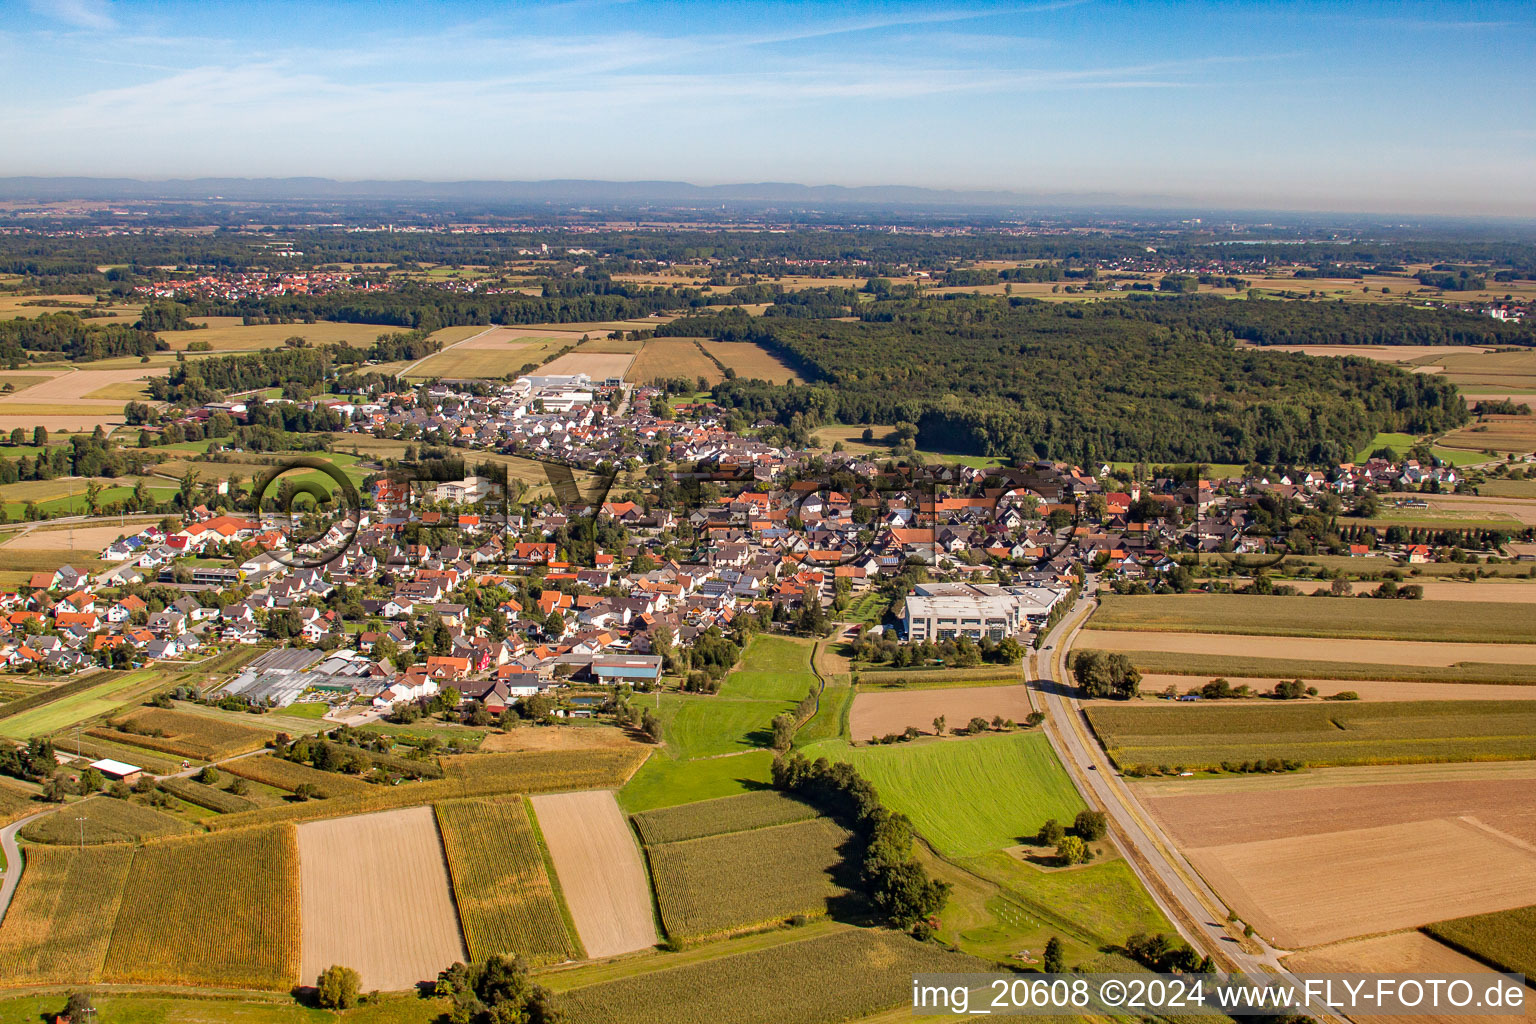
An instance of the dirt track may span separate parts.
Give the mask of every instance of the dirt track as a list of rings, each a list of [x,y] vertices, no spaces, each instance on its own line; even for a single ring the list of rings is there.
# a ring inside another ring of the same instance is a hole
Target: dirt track
[[[533,796],[532,804],[579,937],[589,957],[607,957],[650,947],[658,941],[647,874],[636,841],[610,790]]]
[[[1336,661],[1373,664],[1447,666],[1463,662],[1507,664],[1528,664],[1532,656],[1531,645],[1347,639],[1112,630],[1097,630],[1086,636],[1080,647],[1116,651],[1146,651],[1250,657]]]
[[[962,728],[973,716],[990,720],[997,714],[1021,723],[1031,710],[1025,685],[1007,686],[920,689],[907,691],[862,693],[855,696],[850,715],[850,738],[861,742],[913,726],[924,732],[932,732],[932,721],[939,715],[945,715],[947,728]]]
[[[467,960],[435,818],[431,807],[413,808],[306,823],[298,826],[302,928],[301,983],[312,985],[321,971],[334,964],[350,966],[360,973],[362,990],[400,991],[432,978],[454,962]]]

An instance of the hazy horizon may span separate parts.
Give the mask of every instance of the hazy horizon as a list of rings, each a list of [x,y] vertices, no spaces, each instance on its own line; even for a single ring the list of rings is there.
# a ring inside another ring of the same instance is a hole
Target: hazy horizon
[[[0,176],[166,179],[323,177],[343,181],[680,181],[704,186],[769,182],[1079,195],[1212,209],[1522,217],[1536,216],[1536,77],[1530,6],[1516,3],[1373,5],[1363,3],[1118,5],[1080,1],[1008,5],[631,3],[573,2],[526,8],[464,1],[422,8],[272,3],[226,6],[98,0],[37,0],[13,9],[0,33],[0,80],[10,100],[0,112]]]

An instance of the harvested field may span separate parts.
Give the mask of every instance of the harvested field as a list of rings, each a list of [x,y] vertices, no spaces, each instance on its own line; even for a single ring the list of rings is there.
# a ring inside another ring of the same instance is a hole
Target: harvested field
[[[299,977],[308,985],[331,964],[343,964],[360,971],[362,989],[403,990],[435,977],[443,969],[466,958],[441,841],[431,807],[421,807],[308,823],[297,827],[303,944]]]
[[[1536,842],[1536,765],[1513,763],[1509,773],[1499,773],[1494,765],[1446,766],[1472,769],[1440,778],[1397,780],[1409,769],[1329,769],[1300,776],[1248,776],[1204,780],[1182,787],[1160,780],[1136,784],[1137,794],[1170,836],[1183,847],[1198,847],[1333,833],[1356,827],[1379,827],[1435,819],[1468,819],[1495,824],[1518,842]]]
[[[1501,970],[1524,974],[1530,986],[1536,977],[1536,905],[1444,921],[1427,926],[1426,930],[1433,936]]]
[[[153,837],[179,834],[190,831],[190,827],[180,820],[141,804],[98,795],[63,808],[29,823],[20,832],[21,838],[33,843],[66,845],[140,842]]]
[[[453,884],[455,900],[470,957],[479,960],[498,953],[516,953],[536,966],[580,957],[580,951],[566,927],[561,905],[553,888],[524,798],[516,794],[502,797],[441,803],[435,809]]]
[[[1176,633],[1113,629],[1099,629],[1084,634],[1078,646],[1122,652],[1141,651],[1272,659],[1297,659],[1389,665],[1434,666],[1445,667],[1465,663],[1529,665],[1533,659],[1529,646],[1518,644],[1484,643],[1442,643],[1402,640],[1393,641],[1185,632]]]
[[[663,924],[670,939],[682,941],[706,940],[782,922],[795,915],[817,917],[827,913],[829,903],[847,891],[833,879],[844,865],[843,849],[851,839],[848,832],[827,818],[818,817],[803,821],[653,845],[647,848]]]
[[[1306,973],[1381,973],[1430,975],[1475,974],[1489,972],[1490,968],[1417,931],[1404,932],[1338,943],[1286,957],[1284,963],[1292,971]],[[1369,1024],[1505,1024],[1517,1019],[1506,1015],[1352,1015],[1352,1019]]]
[[[738,796],[707,800],[635,814],[635,823],[643,841],[648,845],[683,841],[721,834],[785,824],[815,818],[820,814],[814,807],[780,791],[766,790]]]
[[[1300,949],[1358,936],[1421,926],[1453,916],[1507,909],[1527,904],[1536,887],[1536,856],[1461,820],[1436,820],[1358,829],[1342,832],[1189,849],[1190,861],[1246,922],[1281,948]],[[1448,864],[1477,864],[1477,871],[1449,871]]]
[[[1493,351],[1486,347],[1457,345],[1436,346],[1432,345],[1274,345],[1263,347],[1268,351],[1297,352],[1314,356],[1355,356],[1390,363],[1407,363],[1427,357],[1434,357],[1437,363],[1443,362],[1441,357],[1485,353]]]
[[[502,379],[529,363],[541,363],[563,347],[576,343],[581,335],[520,327],[494,327],[480,329],[466,338],[446,345],[443,350],[418,362],[405,374],[414,379],[436,377]]]
[[[646,746],[619,729],[607,727],[555,726],[531,728],[516,728],[506,732],[494,732],[487,734],[477,749],[483,753],[499,753],[545,751],[604,750],[647,750]]]
[[[648,878],[637,844],[610,790],[533,797],[533,807],[582,946],[590,957],[606,957],[646,948],[657,943]]]
[[[138,532],[133,526],[112,525],[108,526],[73,527],[65,529],[38,529],[18,535],[3,545],[5,552],[56,552],[60,554],[81,554],[93,557],[120,538]]]
[[[961,687],[873,693],[861,692],[854,697],[849,723],[850,737],[856,741],[865,741],[891,733],[900,733],[910,725],[924,732],[932,732],[934,718],[943,715],[952,729],[962,727],[974,717],[982,717],[990,721],[995,715],[1021,723],[1031,710],[1026,685],[1009,686]]]
[[[1440,700],[1536,700],[1536,686],[1511,684],[1455,683],[1315,678],[1304,678],[1305,682],[1318,688],[1322,697],[1347,690],[1357,693],[1361,702]],[[1197,687],[1207,680],[1198,676],[1144,673],[1141,684],[1143,695],[1159,693],[1172,684],[1181,693],[1193,686]],[[1253,677],[1226,675],[1232,686],[1246,684],[1258,692],[1270,692],[1279,681],[1299,677]],[[1188,708],[1203,706],[1193,702],[1171,702],[1165,706]],[[1085,704],[1124,704],[1107,699],[1103,701],[1084,701]]]
[[[196,985],[287,990],[299,980],[299,876],[293,829],[285,825],[155,841],[136,850],[112,934],[103,979],[118,983]]]
[[[884,929],[846,929],[818,937],[706,960],[579,988],[564,993],[561,1000],[572,1020],[587,1024],[722,1024],[823,1024],[827,1022],[856,1020],[910,1000],[912,973],[985,971],[986,962]]]
[[[285,339],[295,336],[304,337],[313,347],[339,341],[361,349],[372,345],[379,335],[406,330],[398,326],[333,322],[245,325],[241,317],[205,316],[189,318],[194,322],[207,325],[200,329],[156,332],[158,337],[169,342],[173,351],[184,351],[190,342],[204,342],[210,344],[214,354],[284,347]]]
[[[728,368],[735,371],[738,379],[748,380],[757,379],[780,385],[800,378],[794,371],[769,351],[755,344],[747,342],[702,341],[705,352]]]
[[[114,921],[135,851],[129,846],[112,846],[80,850],[64,847],[28,847],[21,880],[0,927],[0,976],[6,985],[29,983],[86,983],[100,980]]]
[[[1447,447],[1480,451],[1491,449],[1500,452],[1528,453],[1536,450],[1536,418],[1529,416],[1488,415],[1480,418],[1477,422],[1444,435],[1438,442]]]
[[[191,758],[216,760],[260,749],[275,733],[271,730],[245,724],[232,716],[219,717],[161,708],[142,708],[120,718],[108,720],[112,728],[92,729],[90,735]]]
[[[1086,627],[1090,630],[1189,632],[1351,639],[1372,639],[1466,643],[1536,643],[1531,610],[1522,603],[1480,603],[1473,608],[1462,602],[1357,600],[1217,594],[1186,594],[1126,597],[1106,595]],[[1085,643],[1095,645],[1091,632]]]
[[[1242,762],[1256,758],[1293,760],[1313,766],[1536,758],[1536,705],[1528,701],[1390,702],[1262,702],[1246,706],[1203,702],[1196,707],[1088,705],[1086,715],[1114,761],[1123,768],[1215,768],[1226,762]]]
[[[694,339],[669,337],[648,339],[626,374],[626,379],[635,383],[645,384],[657,379],[679,378],[692,381],[702,376],[711,387],[725,379],[718,366],[703,353]]]
[[[1536,501],[1514,497],[1504,497],[1486,494],[1476,496],[1447,494],[1423,496],[1432,512],[1484,513],[1490,515],[1506,515],[1525,525],[1536,525]],[[1533,421],[1533,417],[1522,417],[1527,421]]]
[[[623,378],[636,357],[632,353],[591,351],[584,346],[574,351],[556,358],[540,368],[540,374],[586,374],[598,384],[609,378]]]
[[[51,430],[93,430],[97,424],[109,428],[123,423],[123,397],[91,398],[93,393],[137,381],[147,376],[164,375],[166,368],[143,366],[130,369],[103,369],[79,370],[58,374],[16,393],[0,397],[0,422],[7,431],[19,426],[25,429],[39,425]]]
[[[1445,377],[1465,390],[1469,389],[1495,391],[1536,388],[1536,353],[1528,349],[1516,351],[1473,353],[1455,353],[1434,361],[1443,366]]]

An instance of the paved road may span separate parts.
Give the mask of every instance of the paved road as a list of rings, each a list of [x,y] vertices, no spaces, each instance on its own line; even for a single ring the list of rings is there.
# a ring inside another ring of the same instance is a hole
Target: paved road
[[[1225,930],[1226,912],[1193,872],[1179,870],[1177,851],[1153,838],[1156,828],[1118,778],[1106,756],[1086,728],[1079,705],[1057,681],[1069,679],[1065,666],[1066,654],[1097,602],[1083,597],[1046,640],[1054,646],[1040,651],[1041,677],[1030,682],[1047,713],[1047,731],[1060,758],[1089,802],[1107,812],[1114,834],[1131,863],[1185,939],[1196,948],[1246,970],[1278,966],[1272,955],[1254,958]]]
[[[20,829],[33,820],[47,814],[55,808],[49,808],[18,820],[0,830],[0,849],[4,853],[6,869],[0,881],[0,923],[3,920],[21,876],[23,864],[16,837]]]
[[[1041,669],[1029,683],[1046,714],[1046,730],[1059,757],[1088,803],[1107,812],[1112,834],[1138,876],[1182,936],[1194,948],[1213,957],[1221,967],[1249,973],[1277,973],[1294,980],[1278,961],[1287,951],[1274,948],[1257,935],[1252,938],[1260,952],[1251,954],[1226,929],[1226,907],[1141,806],[1093,735],[1076,697],[1066,666],[1067,654],[1098,602],[1091,597],[1082,597],[1049,635],[1037,658]],[[1337,1022],[1343,1018],[1313,1010],[1315,1018]]]

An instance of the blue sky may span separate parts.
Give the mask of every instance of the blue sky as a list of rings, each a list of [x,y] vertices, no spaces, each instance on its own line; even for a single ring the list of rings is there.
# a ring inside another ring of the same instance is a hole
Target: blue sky
[[[132,2],[128,0],[2,0],[0,13],[0,173],[154,177],[312,175],[342,178],[531,179],[559,177],[876,184],[1173,197],[1211,206],[1536,215],[1536,3],[1409,4],[1044,2],[1019,4],[875,3],[408,3]]]

